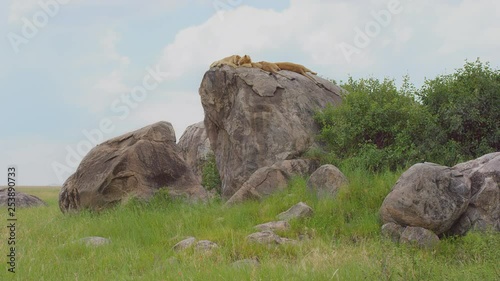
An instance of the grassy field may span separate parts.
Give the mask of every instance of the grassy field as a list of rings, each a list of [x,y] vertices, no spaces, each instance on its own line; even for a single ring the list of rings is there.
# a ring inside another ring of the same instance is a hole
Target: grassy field
[[[373,175],[360,171],[345,171],[351,183],[339,193],[336,199],[316,199],[305,193],[305,179],[299,178],[293,180],[288,189],[261,202],[251,202],[228,208],[218,201],[200,205],[190,205],[158,197],[147,204],[134,201],[98,214],[86,212],[66,216],[59,211],[57,201],[58,190],[53,188],[19,189],[40,197],[48,203],[48,207],[17,210],[16,274],[7,272],[7,230],[1,230],[1,255],[3,259],[0,280],[233,280],[500,280],[500,235],[492,233],[471,233],[464,237],[443,239],[438,247],[432,250],[424,250],[409,246],[395,244],[380,238],[379,206],[401,173],[384,173]],[[305,202],[316,210],[313,217],[291,222],[291,230],[277,234],[293,239],[308,237],[295,245],[266,246],[249,243],[244,237],[254,232],[253,225],[275,220],[276,215],[300,201]],[[220,244],[220,248],[204,254],[191,249],[179,253],[172,251],[172,245],[189,236],[195,236],[198,240],[207,239]],[[99,247],[90,247],[73,242],[88,236],[101,236],[111,239],[112,243]],[[258,259],[261,265],[236,267],[231,263],[246,258]],[[0,212],[0,219],[6,224],[7,209]]]

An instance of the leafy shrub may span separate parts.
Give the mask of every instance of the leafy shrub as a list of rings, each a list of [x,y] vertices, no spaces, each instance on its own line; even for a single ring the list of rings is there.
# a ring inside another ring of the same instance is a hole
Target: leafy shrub
[[[459,162],[475,158],[487,153],[500,150],[500,71],[491,69],[488,63],[484,64],[478,60],[474,62],[466,62],[463,68],[450,75],[441,75],[434,79],[425,81],[425,85],[417,91],[406,76],[401,89],[396,87],[393,80],[385,79],[381,82],[375,78],[355,80],[351,78],[341,86],[349,93],[344,95],[343,104],[337,107],[329,106],[317,114],[316,118],[321,128],[319,139],[325,142],[327,154],[321,157],[323,162],[366,168],[372,170],[380,170],[384,168],[397,169],[417,162],[428,161],[451,166]]]
[[[385,79],[381,82],[375,78],[354,80],[351,76],[346,84],[340,85],[350,93],[343,97],[343,103],[337,107],[329,106],[317,114],[316,118],[321,128],[319,139],[325,142],[330,159],[334,159],[337,165],[341,162],[345,162],[351,166],[358,166],[377,171],[385,168],[396,169],[432,157],[436,146],[436,139],[440,139],[440,134],[436,127],[434,118],[422,105],[415,100],[415,90],[406,77],[403,86],[398,90],[393,80]]]
[[[459,69],[454,74],[438,76],[434,79],[426,81],[419,94],[423,103],[434,116],[445,135],[447,143],[443,145],[449,152],[445,161],[450,165],[457,161],[475,158],[487,153],[500,150],[500,71],[491,69],[488,63],[483,64],[479,59],[474,62],[466,62],[463,68]]]
[[[219,173],[217,168],[215,156],[213,153],[209,153],[207,156],[205,163],[203,164],[202,171],[202,185],[208,190],[214,190],[219,194],[221,194],[221,182]]]

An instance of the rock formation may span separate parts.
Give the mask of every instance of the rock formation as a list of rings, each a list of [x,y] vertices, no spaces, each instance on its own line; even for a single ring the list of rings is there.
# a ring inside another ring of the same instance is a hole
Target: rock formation
[[[294,79],[290,80],[280,76],[273,76],[255,68],[233,68],[225,66],[220,68],[213,68],[205,73],[199,91],[205,114],[204,122],[216,160],[222,182],[222,193],[224,197],[228,198],[238,191],[254,172],[260,168],[272,165],[279,161],[299,158],[310,148],[315,146],[315,137],[318,131],[318,127],[313,118],[315,112],[329,104],[338,105],[341,101],[341,94],[343,90],[332,83],[319,77],[315,79],[325,87],[321,87],[300,74],[292,72],[286,73]]]
[[[210,146],[210,142],[206,133],[204,121],[188,126],[183,134],[179,140],[178,145],[182,152],[183,157],[186,163],[191,169],[197,177],[201,183],[202,177],[202,169],[207,157],[211,153],[213,153]]]
[[[75,173],[69,177],[63,185],[59,195],[59,207],[64,212],[74,210],[89,209],[97,211],[115,204],[126,198],[133,197],[148,199],[158,190],[164,188],[168,190],[169,195],[187,197],[193,200],[204,200],[207,195],[193,173],[186,164],[176,143],[175,133],[171,124],[167,122],[159,122],[138,130],[109,140],[95,147],[84,157]]]
[[[414,165],[402,175],[384,201],[380,210],[380,214],[384,224],[382,232],[389,236],[395,233],[394,229],[398,228],[386,223],[395,223],[403,227],[421,227],[431,231],[438,235],[462,235],[471,229],[482,230],[493,230],[500,231],[500,152],[485,155],[474,160],[458,164],[451,168],[430,163],[423,163]]]
[[[462,173],[467,178],[471,188],[471,196],[469,204],[466,210],[451,229],[449,234],[464,234],[470,229],[485,230],[489,228],[500,232],[500,152],[487,154],[474,160],[459,164],[453,167],[453,169]]]
[[[403,226],[412,226],[425,228],[439,235],[447,231],[466,209],[468,205],[470,196],[470,188],[465,182],[463,175],[447,167],[429,163],[421,163],[413,166],[405,172],[401,176],[385,199],[380,210],[383,223],[393,222]]]

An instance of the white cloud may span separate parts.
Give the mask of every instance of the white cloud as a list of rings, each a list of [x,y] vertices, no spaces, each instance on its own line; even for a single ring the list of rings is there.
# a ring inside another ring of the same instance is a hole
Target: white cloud
[[[464,0],[458,5],[454,5],[450,4],[442,7],[441,16],[436,24],[435,33],[442,37],[443,42],[438,51],[444,55],[453,54],[470,48],[488,50],[492,53],[498,53],[498,46],[500,46],[500,22],[495,19],[500,19],[500,2],[493,0]]]
[[[116,45],[122,36],[112,29],[108,29],[105,34],[101,36],[100,40],[100,44],[103,50],[103,55],[105,60],[115,61],[122,65],[126,66],[130,63],[130,59],[126,56],[120,55],[116,49]]]
[[[358,2],[339,2],[315,0],[311,1],[305,1],[291,0],[291,7],[281,12],[258,9],[246,6],[242,6],[230,11],[225,11],[223,21],[216,14],[203,24],[185,29],[179,32],[172,43],[165,47],[161,61],[164,68],[174,73],[179,77],[195,69],[208,68],[209,64],[213,61],[232,54],[248,54],[253,55],[254,60],[263,60],[258,55],[280,52],[284,54],[294,51],[293,57],[286,57],[291,61],[319,66],[333,65],[353,69],[361,67],[365,68],[374,65],[380,60],[376,55],[377,43],[373,43],[350,63],[345,58],[343,52],[337,47],[342,42],[353,45],[356,27],[363,29],[367,22],[373,20],[370,15],[373,6],[367,5],[362,5]],[[395,34],[404,36],[393,41],[398,41],[399,46],[410,40],[411,34],[410,30],[396,26],[396,31],[385,33],[372,41],[380,41],[381,47],[386,47],[384,37],[391,37]],[[388,30],[395,29],[389,25]],[[379,5],[381,9],[386,5]]]
[[[142,105],[132,112],[131,116],[126,120],[134,120],[132,121],[138,125],[136,127],[145,126],[160,121],[167,121],[172,123],[175,131],[177,140],[181,137],[186,127],[195,123],[202,121],[204,117],[203,109],[200,100],[200,98],[197,91],[177,92],[171,91],[173,92],[159,93],[167,98],[160,102],[156,101]]]
[[[351,62],[347,61],[338,46],[342,42],[354,45],[356,27],[364,31],[367,24],[376,21],[373,14],[387,8],[390,1],[371,1],[371,5],[357,1],[326,1],[318,0],[306,1],[292,0],[289,8],[281,12],[265,10],[242,6],[230,11],[226,11],[222,21],[216,14],[203,24],[185,29],[179,32],[172,43],[165,47],[161,60],[163,67],[174,73],[179,77],[196,69],[206,69],[211,62],[229,55],[249,53],[256,60],[262,60],[257,56],[279,52],[285,53],[295,52],[288,60],[306,64],[312,68],[332,66],[351,72],[363,69],[377,69],[389,59],[382,56],[391,53],[403,54],[408,47],[422,47],[421,57],[428,56],[430,61],[435,62],[436,48],[429,49],[426,41],[431,41],[442,54],[455,54],[461,60],[468,56],[467,49],[471,48],[484,50],[490,49],[489,54],[493,56],[493,49],[500,45],[500,22],[493,19],[500,19],[500,2],[492,0],[483,0],[479,1],[465,0],[458,4],[454,2],[415,1],[403,0],[398,2],[403,12],[391,15],[390,24],[381,27],[379,34],[370,39],[368,46],[360,49],[360,54],[353,55]]]
[[[94,85],[92,93],[102,98],[104,96],[114,96],[118,94],[126,92],[129,88],[124,84],[123,77],[123,73],[119,70],[114,70],[103,78],[98,80]],[[95,100],[92,100],[92,104],[95,104]],[[87,95],[87,101],[89,98]]]
[[[111,28],[109,28],[100,35],[98,40],[99,44],[99,52],[94,54],[90,57],[84,59],[90,61],[102,66],[111,64],[113,66],[110,72],[88,78],[84,78],[82,84],[85,91],[84,96],[78,96],[76,101],[80,104],[86,106],[91,112],[97,112],[108,109],[113,100],[130,89],[126,83],[125,78],[130,62],[129,57],[122,55],[118,52],[116,47],[120,40],[121,35]]]
[[[100,98],[98,99],[90,99],[97,109],[101,109],[106,106],[108,106],[112,98],[121,93],[125,92],[129,89],[124,81],[124,73],[130,63],[130,59],[126,56],[120,55],[116,49],[116,45],[120,39],[120,35],[115,31],[109,28],[100,39],[100,44],[102,49],[102,53],[98,55],[102,60],[103,63],[108,62],[115,63],[117,67],[107,75],[95,82],[92,92]],[[105,102],[96,103],[95,100],[100,100]],[[109,97],[104,99],[101,97]],[[86,100],[90,100],[87,97]]]
[[[276,19],[280,15],[272,11],[264,11],[248,7],[242,7],[235,10],[225,12],[223,21],[216,14],[202,25],[188,28],[181,31],[176,35],[174,42],[165,47],[160,63],[163,69],[174,74],[173,78],[180,77],[195,68],[207,67],[213,61],[232,54],[271,48],[279,48],[280,37],[284,35],[273,36],[272,30],[276,29]],[[252,20],[259,17],[258,21]],[[251,25],[248,22],[256,23]]]

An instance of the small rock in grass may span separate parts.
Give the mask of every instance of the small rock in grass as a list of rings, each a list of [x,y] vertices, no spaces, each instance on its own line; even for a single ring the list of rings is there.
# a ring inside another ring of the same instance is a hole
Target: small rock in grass
[[[388,223],[387,223],[382,226],[381,231],[382,236],[391,240],[394,242],[399,242],[401,235],[405,229],[406,228],[402,226],[392,222]]]
[[[281,213],[276,217],[281,220],[288,221],[292,219],[297,218],[309,217],[313,215],[313,209],[304,203],[303,202],[299,202],[299,203],[295,205],[286,211]]]
[[[282,237],[280,240],[280,244],[289,244],[294,245],[298,244],[298,241],[293,239]]]
[[[247,240],[257,243],[262,244],[280,244],[281,242],[281,237],[280,237],[273,232],[271,231],[261,231],[263,232],[259,232],[253,233],[247,236]]]
[[[100,246],[105,245],[111,243],[111,240],[106,238],[96,236],[92,236],[90,237],[86,237],[79,240],[78,240],[79,242],[84,244],[87,246]]]
[[[194,237],[189,237],[179,242],[175,245],[173,246],[173,250],[175,251],[179,251],[184,250],[190,247],[196,242],[196,238]]]
[[[260,224],[254,227],[255,228],[261,231],[267,231],[265,230],[274,231],[285,231],[291,228],[288,222],[284,221],[271,221],[273,222],[263,223],[265,224]]]
[[[259,261],[256,259],[242,259],[244,260],[239,260],[232,263],[232,266],[236,268],[252,267],[256,267],[260,265]]]
[[[215,248],[217,248],[219,247],[218,244],[215,243],[211,241],[207,240],[201,240],[197,242],[195,246],[195,249],[199,251],[209,251]]]
[[[335,196],[341,186],[347,185],[348,181],[346,177],[338,168],[331,164],[327,164],[320,167],[312,174],[307,182],[307,188],[308,192],[315,194],[318,198],[329,197]]]
[[[413,244],[421,248],[431,248],[435,247],[439,243],[439,239],[437,235],[433,232],[427,229],[419,227],[406,227],[402,233],[400,239],[400,243]]]

